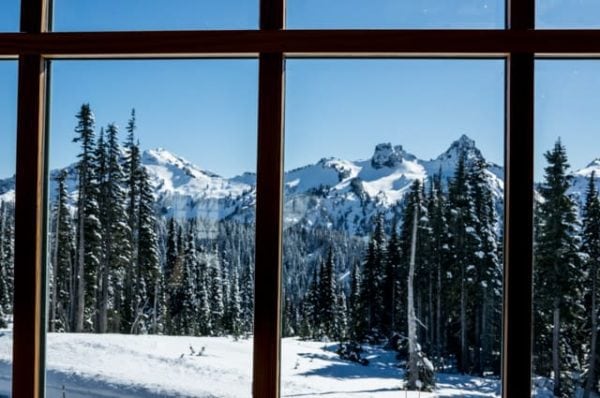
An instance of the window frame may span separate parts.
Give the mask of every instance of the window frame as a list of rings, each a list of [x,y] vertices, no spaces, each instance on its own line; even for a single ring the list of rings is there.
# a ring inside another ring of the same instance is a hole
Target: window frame
[[[501,58],[506,61],[505,199],[504,274],[502,372],[502,398],[519,398],[531,396],[532,301],[534,86],[534,57],[594,57],[600,55],[600,30],[580,29],[535,30],[535,0],[507,0],[505,30],[446,29],[420,30],[405,29],[369,30],[285,30],[285,0],[260,0],[260,25],[258,30],[214,31],[76,32],[49,32],[50,0],[21,0],[20,33],[0,33],[0,58],[19,58],[15,227],[15,288],[12,395],[21,398],[45,397],[45,318],[45,255],[47,180],[47,103],[46,99],[48,60],[69,58],[158,58],[259,57],[259,71],[254,352],[253,357],[253,397],[278,398],[280,393],[283,170],[285,57],[348,57]]]

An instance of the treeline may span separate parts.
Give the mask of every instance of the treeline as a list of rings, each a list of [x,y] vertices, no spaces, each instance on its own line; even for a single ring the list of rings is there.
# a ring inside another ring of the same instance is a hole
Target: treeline
[[[127,137],[122,149],[119,142],[117,126],[110,124],[96,136],[93,114],[88,104],[84,104],[78,114],[75,141],[80,144],[76,173],[76,195],[73,212],[67,188],[67,173],[64,169],[56,175],[57,191],[51,214],[49,290],[49,330],[71,332],[153,333],[191,335],[247,334],[252,330],[253,282],[251,267],[242,266],[239,250],[247,245],[245,233],[226,223],[220,225],[215,239],[207,240],[202,238],[203,223],[195,220],[161,220],[157,217],[154,191],[145,168],[141,163],[139,144],[135,138],[136,123],[134,110],[127,126]],[[234,262],[230,256],[235,251],[238,261]]]
[[[438,175],[433,177],[426,186],[416,181],[394,220],[376,219],[373,232],[362,257],[350,267],[346,264],[337,264],[331,250],[318,267],[314,269],[311,282],[304,295],[295,299],[286,295],[285,307],[286,333],[314,339],[350,340],[360,342],[384,342],[396,335],[406,340],[409,326],[408,283],[412,249],[415,272],[413,280],[415,321],[417,325],[417,339],[423,351],[441,367],[445,361],[454,359],[460,372],[479,374],[500,373],[502,282],[501,249],[493,196],[486,178],[486,164],[479,159],[469,159],[463,154],[458,161],[453,178],[446,182]]]

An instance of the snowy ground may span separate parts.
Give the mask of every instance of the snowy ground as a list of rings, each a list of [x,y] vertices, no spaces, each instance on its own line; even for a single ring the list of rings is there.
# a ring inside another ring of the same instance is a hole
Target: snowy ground
[[[47,334],[47,373],[48,398],[102,398],[111,397],[134,398],[182,397],[250,397],[251,383],[252,340],[234,340],[229,338],[74,334]],[[306,342],[295,339],[284,339],[282,357],[282,397],[364,398],[369,397],[385,398],[450,397],[473,398],[498,396],[499,381],[447,374],[438,374],[438,389],[432,393],[404,392],[402,371],[394,366],[394,354],[377,348],[369,348],[366,355],[371,362],[368,367],[342,360],[333,352],[335,345],[316,342]],[[12,332],[4,331],[0,338],[0,398],[9,397],[10,381],[10,365]],[[191,355],[190,346],[197,352],[204,348],[202,356]]]

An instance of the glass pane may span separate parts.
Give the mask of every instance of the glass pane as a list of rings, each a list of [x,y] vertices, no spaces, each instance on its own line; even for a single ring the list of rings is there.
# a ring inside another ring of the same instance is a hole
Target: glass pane
[[[11,390],[12,366],[12,309],[13,297],[14,223],[15,185],[16,138],[17,90],[17,61],[0,61],[0,397],[9,397]]]
[[[600,205],[597,197],[600,149],[594,144],[598,136],[599,117],[600,61],[546,61],[536,61],[535,126],[535,179],[534,310],[534,338],[533,365],[535,392],[537,397],[556,396],[597,396],[599,379],[597,334],[598,328],[598,262],[600,258]]]
[[[0,3],[0,32],[14,32],[19,31],[20,0],[2,0]]]
[[[457,0],[451,1],[423,0],[400,1],[396,0],[287,0],[287,27],[293,29],[312,28],[331,29],[386,28],[390,29],[399,28],[469,28],[502,29],[505,25],[505,2],[501,0]]]
[[[400,397],[435,396],[499,396],[500,380],[502,277],[504,90],[504,62],[499,60],[291,60],[287,62],[284,239],[284,332],[281,367],[283,396],[380,397]]]
[[[89,0],[53,0],[53,30],[58,31],[108,31],[131,30],[199,30],[222,29],[258,29],[258,0],[213,0],[209,1],[187,0],[154,0],[150,1],[136,0],[107,0],[103,1]]]
[[[57,61],[52,63],[50,169],[50,195],[48,287],[47,397],[165,397],[194,396],[247,397],[251,396],[254,248],[254,222],[258,67],[256,60],[192,60],[184,61]]]
[[[536,28],[600,28],[600,3],[596,0],[536,0]]]

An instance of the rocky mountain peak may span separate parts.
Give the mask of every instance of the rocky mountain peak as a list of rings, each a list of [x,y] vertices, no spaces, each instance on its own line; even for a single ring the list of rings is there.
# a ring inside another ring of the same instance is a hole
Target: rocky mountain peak
[[[483,159],[481,152],[476,146],[475,141],[466,135],[464,133],[459,139],[454,141],[447,150],[438,157],[438,160],[457,160],[463,153],[466,157],[466,159]]]
[[[373,168],[378,169],[383,167],[394,168],[398,167],[404,160],[412,161],[417,158],[403,149],[402,145],[398,145],[394,146],[390,143],[382,143],[377,145],[376,145],[374,153],[371,159],[371,164]]]

